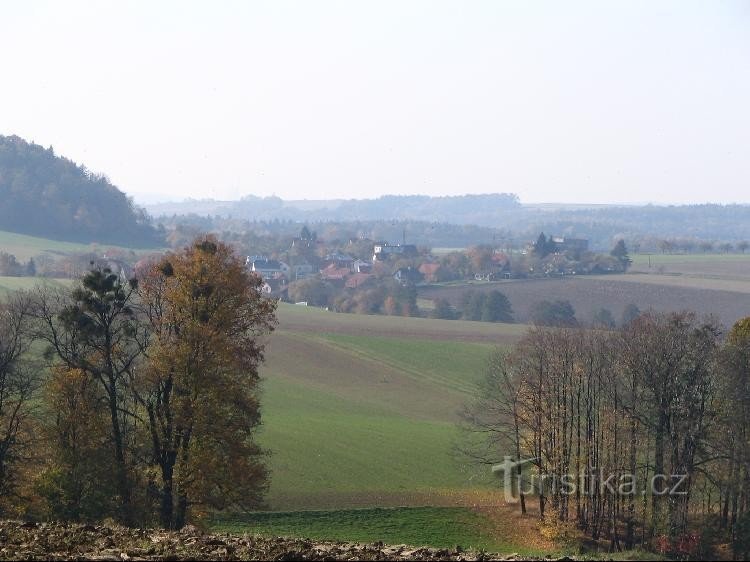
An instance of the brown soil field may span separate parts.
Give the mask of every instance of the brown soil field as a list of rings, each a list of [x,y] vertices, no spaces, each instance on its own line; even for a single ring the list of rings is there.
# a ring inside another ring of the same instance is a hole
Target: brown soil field
[[[538,301],[562,299],[570,301],[575,309],[578,319],[585,322],[591,319],[595,311],[602,307],[610,309],[618,319],[627,304],[634,303],[642,310],[652,309],[660,312],[690,310],[702,315],[713,315],[726,326],[730,326],[739,319],[750,315],[750,294],[746,292],[719,290],[689,286],[679,286],[679,281],[668,283],[633,281],[621,279],[628,276],[606,276],[586,277],[582,276],[577,278],[527,280],[440,287],[427,287],[420,289],[419,296],[423,298],[446,298],[454,304],[458,304],[464,291],[471,289],[486,291],[498,289],[510,299],[517,322],[528,322],[531,307]]]
[[[179,532],[169,532],[156,529],[133,529],[115,526],[0,521],[0,557],[5,560],[280,560],[522,560],[526,558],[515,555],[502,555],[479,552],[398,545],[391,546],[381,543],[352,543],[276,537],[272,538],[225,533],[217,534],[205,534],[190,525]]]

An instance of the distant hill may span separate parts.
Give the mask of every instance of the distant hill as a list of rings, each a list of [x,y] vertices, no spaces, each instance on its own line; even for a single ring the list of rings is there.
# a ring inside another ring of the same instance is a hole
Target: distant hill
[[[515,239],[519,243],[534,240],[542,232],[589,239],[591,248],[609,251],[616,240],[625,239],[632,247],[658,252],[660,240],[668,239],[680,246],[696,248],[701,241],[737,243],[750,240],[750,204],[640,205],[546,204],[521,204],[516,195],[504,193],[491,194],[438,197],[412,195],[406,196],[387,195],[375,199],[349,200],[283,200],[277,197],[247,196],[237,201],[193,200],[146,206],[154,216],[171,217],[173,223],[181,217],[190,222],[199,217],[219,217],[253,221],[288,221],[313,224],[333,222],[359,224],[370,232],[378,228],[368,223],[378,221],[384,225],[391,224],[396,234],[383,239],[399,240],[401,229],[406,228],[412,238],[416,231],[432,224],[494,228],[499,236]],[[428,239],[422,238],[417,243],[435,246],[453,246],[491,240],[493,235],[468,242],[466,236],[453,234],[453,242],[442,241],[442,229],[436,229]],[[216,227],[204,222],[202,228],[208,230]],[[422,227],[413,225],[415,221],[423,223]]]
[[[521,205],[516,195],[509,193],[450,196],[403,195],[385,195],[375,199],[325,200],[306,200],[286,201],[274,196],[268,197],[246,196],[237,201],[191,200],[178,203],[164,203],[146,206],[155,216],[192,214],[205,215],[231,216],[235,218],[251,220],[334,221],[377,220],[420,220],[458,224],[494,225],[507,212],[521,210]]]
[[[52,149],[29,143],[17,136],[0,136],[0,230],[75,242],[95,242],[143,247],[157,245],[161,242],[162,234],[153,227],[145,210],[138,207],[103,175],[96,174],[66,158],[55,155]]]

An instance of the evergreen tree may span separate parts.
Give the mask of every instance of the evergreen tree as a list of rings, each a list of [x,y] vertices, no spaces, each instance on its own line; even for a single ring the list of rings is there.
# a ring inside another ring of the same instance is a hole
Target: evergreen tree
[[[486,293],[473,290],[464,292],[462,299],[462,318],[468,320],[481,321],[486,299]]]
[[[628,251],[625,244],[624,240],[620,239],[616,244],[612,251],[611,251],[610,255],[614,257],[619,261],[625,271],[631,265],[632,261],[628,254]]]
[[[513,311],[509,300],[506,295],[496,290],[492,290],[487,296],[484,303],[481,320],[488,322],[504,322],[509,323],[514,321],[513,316]]]
[[[541,258],[545,257],[550,253],[548,240],[543,231],[539,236],[534,246],[534,254]]]

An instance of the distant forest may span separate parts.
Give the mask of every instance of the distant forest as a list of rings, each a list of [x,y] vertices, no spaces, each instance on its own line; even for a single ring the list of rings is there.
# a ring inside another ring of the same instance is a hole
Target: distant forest
[[[284,201],[278,197],[247,196],[237,201],[192,200],[147,206],[148,211],[163,225],[155,226],[146,210],[137,206],[105,177],[63,157],[56,156],[54,151],[13,136],[0,136],[0,230],[70,241],[119,244],[131,247],[162,246],[169,230],[181,229],[217,232],[246,232],[282,234],[298,231],[300,223],[309,224],[320,233],[329,231],[333,238],[351,236],[399,242],[405,237],[409,243],[435,247],[462,247],[481,243],[520,248],[535,240],[540,233],[589,239],[592,250],[607,251],[621,238],[635,251],[662,251],[666,248],[700,248],[709,242],[716,248],[750,240],[750,205],[725,205],[635,206],[538,204],[525,206],[514,193],[431,197],[422,195],[388,195],[373,199]]]
[[[503,193],[452,197],[386,196],[370,200],[285,201],[277,197],[246,197],[238,201],[189,201],[148,206],[150,212],[168,227],[180,224],[198,226],[210,231],[294,232],[300,222],[312,225],[318,230],[334,229],[336,225],[349,225],[347,229],[360,236],[399,242],[405,230],[408,242],[428,246],[453,247],[484,243],[498,243],[522,247],[543,232],[556,235],[589,239],[592,250],[609,251],[616,241],[623,239],[634,249],[644,251],[661,251],[666,240],[671,247],[700,247],[702,242],[737,244],[750,239],[750,205],[720,205],[716,204],[664,206],[521,205],[515,195]]]
[[[153,227],[146,211],[138,207],[105,177],[94,173],[68,159],[54,155],[53,149],[30,143],[16,136],[0,136],[0,230],[68,241],[105,243],[147,247],[162,244],[163,233]]]

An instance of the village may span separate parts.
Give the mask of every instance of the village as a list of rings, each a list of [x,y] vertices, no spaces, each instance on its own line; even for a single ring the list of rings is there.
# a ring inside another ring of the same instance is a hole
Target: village
[[[304,226],[300,236],[293,238],[289,246],[267,255],[247,255],[246,262],[248,269],[264,278],[263,292],[286,301],[308,302],[294,298],[316,291],[300,291],[299,288],[314,288],[327,295],[329,302],[336,293],[350,293],[383,285],[407,287],[428,285],[489,283],[502,281],[623,272],[628,266],[622,258],[614,255],[591,252],[587,239],[541,235],[537,242],[530,242],[517,249],[490,244],[479,245],[464,249],[435,250],[407,243],[405,233],[402,242],[375,241],[364,239],[350,240],[344,244],[327,244]],[[322,305],[322,298],[313,298],[316,304]]]

